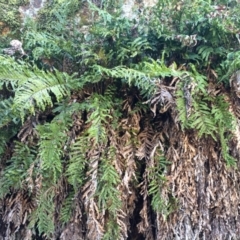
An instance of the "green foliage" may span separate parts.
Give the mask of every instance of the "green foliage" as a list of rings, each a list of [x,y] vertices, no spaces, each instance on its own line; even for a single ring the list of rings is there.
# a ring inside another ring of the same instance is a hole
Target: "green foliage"
[[[107,131],[106,126],[109,122],[113,122],[117,120],[118,116],[118,105],[117,107],[118,102],[116,98],[114,100],[113,98],[116,90],[113,86],[107,89],[104,96],[99,94],[92,94],[90,101],[90,105],[88,107],[91,113],[88,118],[87,122],[91,123],[90,127],[87,129],[86,133],[88,134],[88,138],[94,140],[95,145],[96,144],[101,144],[106,143],[107,139]],[[110,113],[114,110],[115,110],[116,117],[114,120],[112,114]]]
[[[64,97],[68,96],[71,88],[75,87],[75,84],[72,85],[72,80],[73,76],[70,76],[66,73],[61,73],[56,70],[54,73],[42,71],[37,68],[21,62],[18,64],[11,59],[3,57],[1,57],[2,61],[1,69],[2,71],[0,78],[2,87],[3,85],[10,86],[15,92],[15,97],[13,102],[15,110],[21,115],[22,119],[30,112],[31,114],[35,114],[36,108],[44,110],[49,106],[53,106],[53,95],[58,102]]]
[[[66,97],[69,93],[69,89],[67,85],[71,78],[66,74],[61,74],[57,72],[55,74],[49,73],[45,73],[44,71],[36,70],[34,75],[28,77],[26,82],[20,85],[16,91],[16,96],[14,100],[16,108],[20,110],[22,117],[29,112],[33,114],[35,113],[35,108],[37,107],[41,109],[41,110],[45,110],[47,106],[53,106],[52,95],[52,93],[59,102],[65,95]]]
[[[236,126],[235,118],[234,117],[229,111],[229,104],[225,101],[223,97],[218,97],[213,100],[215,104],[212,109],[212,113],[214,117],[215,124],[217,129],[216,130],[219,135],[221,145],[222,153],[223,158],[225,159],[228,166],[236,166],[236,159],[233,158],[229,153],[228,140],[229,140],[231,136],[231,132],[233,131]]]
[[[14,110],[13,112],[13,99],[14,98],[10,97],[6,99],[2,99],[0,102],[0,149],[0,155],[2,155],[6,149],[6,143],[13,137],[17,134],[20,126],[20,119],[18,115]]]
[[[214,140],[220,139],[222,150],[222,154],[228,165],[234,165],[235,160],[229,155],[229,150],[227,145],[228,139],[224,135],[230,133],[233,129],[235,120],[233,115],[229,111],[229,103],[221,96],[210,96],[206,89],[207,87],[207,82],[205,77],[197,72],[195,68],[191,65],[193,73],[190,75],[183,75],[180,79],[178,86],[177,95],[176,93],[177,98],[176,102],[179,113],[178,117],[182,124],[182,127],[197,130],[199,137],[210,135]],[[191,100],[191,112],[188,117],[188,106],[187,100]],[[186,89],[187,89],[189,96],[186,96]]]
[[[119,227],[120,226],[116,223],[117,222],[111,219],[110,218],[107,224],[106,231],[102,239],[105,240],[117,239],[119,236],[119,231],[120,233]]]
[[[17,124],[18,124],[20,119],[19,118],[16,113],[17,112],[12,111],[13,105],[13,99],[11,96],[10,98],[2,100],[0,103],[0,119],[1,117],[0,124],[0,129],[2,129],[4,127],[8,126],[11,122],[16,125]]]
[[[21,20],[19,10],[18,12],[19,6],[26,4],[29,1],[27,0],[20,1],[16,0],[17,1],[8,1],[3,3],[2,1],[0,4],[0,22],[3,23],[4,23],[5,27],[10,28],[14,31],[18,30],[21,24]],[[4,30],[2,29],[1,29],[2,25],[1,23],[0,29],[1,30]]]
[[[232,74],[237,71],[240,67],[240,51],[237,50],[237,51],[232,52],[232,51],[227,54],[227,56],[226,60],[222,62],[220,68],[217,69],[219,74],[222,76],[220,79],[222,81],[228,84],[229,84],[229,80]]]
[[[203,134],[207,135],[211,135],[216,141],[215,133],[217,129],[215,124],[216,124],[214,117],[211,112],[211,108],[208,106],[208,102],[207,99],[201,99],[201,101],[194,101],[193,105],[194,109],[194,113],[190,118],[190,127],[197,130],[200,138]]]
[[[105,239],[119,239],[125,226],[128,235],[128,219],[121,220],[127,213],[141,211],[137,208],[127,211],[121,194],[128,194],[132,191],[137,195],[139,190],[135,185],[137,175],[142,180],[142,171],[148,173],[146,193],[151,201],[151,210],[161,214],[165,220],[176,207],[176,200],[166,188],[167,180],[166,175],[168,163],[165,156],[171,140],[164,127],[170,122],[178,124],[183,131],[187,130],[201,138],[211,138],[221,146],[221,153],[228,166],[235,165],[235,160],[230,154],[228,143],[235,125],[235,118],[229,111],[229,102],[225,96],[230,95],[228,87],[220,93],[214,94],[209,90],[210,84],[228,83],[230,77],[240,66],[240,55],[238,50],[240,22],[238,15],[240,9],[234,0],[230,2],[224,16],[211,1],[196,0],[176,1],[158,1],[156,8],[144,9],[142,13],[135,12],[136,16],[133,20],[123,17],[120,6],[122,1],[100,1],[94,4],[89,1],[64,1],[56,0],[48,2],[35,22],[28,20],[22,28],[22,35],[17,39],[23,39],[24,49],[28,54],[24,59],[0,55],[0,89],[1,93],[0,106],[0,154],[5,157],[1,161],[0,196],[4,197],[11,190],[27,189],[30,169],[33,165],[34,195],[37,205],[30,217],[30,228],[37,228],[37,232],[53,239],[57,230],[56,216],[60,218],[61,224],[67,225],[72,218],[73,210],[73,198],[77,195],[83,203],[84,218],[103,223],[101,235]],[[141,134],[144,130],[145,118],[162,133],[162,150],[157,149],[150,158],[148,154],[152,149],[153,130],[147,136],[148,151],[144,149],[142,162],[149,158],[153,164],[137,162],[135,152]],[[158,111],[166,98],[158,88],[165,89],[173,99],[167,112]],[[15,26],[19,26],[12,11],[3,16]],[[56,207],[61,194],[55,187],[62,184],[62,189],[71,192],[60,199],[60,206]],[[157,109],[154,118],[146,103],[150,98]],[[19,133],[25,131],[32,139],[23,138],[23,143],[15,141]],[[14,142],[14,146],[9,156],[6,151]],[[69,76],[67,69],[68,62],[73,73]],[[48,68],[43,64],[49,64]]]
[[[98,201],[100,209],[104,210],[108,210],[110,214],[116,217],[117,211],[121,206],[121,202],[118,189],[117,190],[117,186],[120,182],[119,176],[116,170],[113,165],[113,160],[115,153],[114,155],[115,148],[114,150],[113,148],[109,150],[109,157],[111,159],[104,159],[108,157],[108,156],[104,156],[102,159],[101,163],[100,170],[99,182],[97,192]]]
[[[110,105],[106,102],[102,101],[105,99],[100,95],[94,95],[93,97],[92,95],[92,100],[91,105],[93,109],[93,111],[89,117],[88,120],[91,124],[87,131],[89,138],[89,139],[93,139],[95,143],[99,143],[106,142],[107,138],[106,129],[103,123],[107,123],[108,119],[110,119],[113,117],[109,114],[110,108],[109,110]]]
[[[68,223],[71,217],[73,205],[74,194],[71,192],[70,192],[68,197],[64,200],[61,210],[60,215],[60,221],[63,223]]]
[[[65,1],[57,0],[53,0],[55,1],[47,2],[44,7],[44,8],[40,10],[39,17],[39,19],[37,23],[37,27],[42,30],[46,30],[50,33],[51,32],[57,35],[61,35],[66,34],[66,30],[69,26],[69,24],[74,23],[73,18],[78,10],[80,6],[80,2],[76,0]]]
[[[53,235],[55,226],[54,225],[54,189],[47,189],[49,190],[45,192],[41,192],[40,197],[38,200],[38,206],[35,212],[31,215],[30,222],[28,227],[32,229],[36,223],[37,227],[41,235],[43,233],[48,237],[54,236]]]
[[[23,82],[27,81],[28,77],[32,75],[32,73],[31,69],[28,64],[24,64],[23,62],[16,63],[13,58],[9,58],[5,56],[1,56],[0,54],[1,66],[0,65],[1,74],[0,78],[1,82],[1,90],[5,84],[8,88],[10,86],[13,90],[20,84],[25,83]]]
[[[165,220],[169,214],[174,210],[175,206],[174,202],[175,202],[174,198],[169,199],[169,196],[163,196],[162,193],[162,189],[167,180],[164,174],[167,168],[167,165],[171,164],[166,159],[159,149],[157,149],[155,154],[154,157],[154,166],[150,167],[148,167],[148,182],[149,180],[148,188],[149,186],[148,193],[150,197],[151,195],[151,204],[154,211],[162,214],[164,218]]]
[[[60,176],[62,172],[62,164],[63,150],[65,142],[67,137],[65,131],[66,131],[65,126],[63,123],[59,122],[53,122],[49,124],[47,124],[47,123],[41,126],[39,125],[37,126],[37,130],[39,134],[40,138],[39,143],[39,155],[41,168],[42,170],[49,179],[50,180],[51,178],[52,183],[56,183]]]
[[[26,179],[27,175],[27,171],[32,163],[35,161],[36,157],[36,151],[35,149],[31,149],[26,145],[22,143],[15,141],[15,145],[13,155],[8,161],[8,165],[4,170],[2,174],[1,172],[0,195],[1,197],[8,193],[10,190],[16,190],[24,188],[24,180]]]
[[[37,29],[31,29],[31,31],[27,31],[24,37],[27,42],[25,46],[26,49],[33,49],[31,54],[33,55],[33,59],[36,60],[42,57],[51,58],[49,57],[53,56],[57,57],[63,50],[60,46],[60,42],[64,40],[60,38],[47,32],[38,32]]]
[[[101,160],[99,179],[98,187],[96,193],[97,198],[99,207],[104,213],[106,210],[110,218],[107,223],[105,227],[106,231],[102,239],[110,239],[119,237],[119,226],[117,222],[117,216],[119,209],[121,209],[122,205],[120,193],[117,187],[120,182],[119,175],[114,167],[113,163],[116,149],[110,147],[108,155],[105,153]]]
[[[83,184],[85,180],[85,171],[87,160],[87,155],[86,157],[87,151],[89,146],[86,144],[87,140],[85,136],[80,136],[72,146],[71,148],[70,157],[69,163],[66,171],[66,175],[70,184],[73,186],[76,192]]]
[[[174,76],[180,76],[182,73],[178,71],[171,68],[169,68],[164,64],[163,59],[160,61],[151,60],[148,62],[141,62],[140,64],[136,65],[132,65],[132,68],[128,68],[124,66],[118,66],[114,68],[110,69],[108,69],[98,65],[95,65],[94,68],[95,68],[97,73],[102,75],[106,75],[113,78],[120,79],[124,82],[128,83],[130,86],[133,85],[137,87],[144,92],[145,92],[146,95],[151,96],[154,92],[156,88],[155,84],[156,84],[158,80],[157,78],[163,77]]]

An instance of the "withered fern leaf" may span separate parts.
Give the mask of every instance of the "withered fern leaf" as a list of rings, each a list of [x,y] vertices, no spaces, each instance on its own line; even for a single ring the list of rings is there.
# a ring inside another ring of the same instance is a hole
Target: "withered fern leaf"
[[[39,239],[43,240],[54,239],[66,240],[79,239],[93,240],[162,239],[237,239],[239,235],[239,177],[240,142],[239,133],[239,79],[237,73],[239,69],[239,17],[240,5],[234,0],[227,4],[224,0],[214,1],[159,1],[152,7],[154,1],[136,1],[134,5],[120,1],[66,1],[42,1],[43,5],[36,18],[26,20],[15,32],[1,38],[1,48],[14,36],[22,41],[26,56],[0,54],[0,239]],[[7,28],[0,24],[4,35]]]

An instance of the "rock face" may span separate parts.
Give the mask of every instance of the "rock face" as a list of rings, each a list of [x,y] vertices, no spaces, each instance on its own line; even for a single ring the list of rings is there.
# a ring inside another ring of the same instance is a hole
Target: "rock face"
[[[48,2],[45,0],[14,0],[16,1],[12,1],[9,3],[4,3],[0,2],[0,36],[6,36],[12,32],[12,31],[20,29],[22,25],[27,18],[34,18],[36,17],[39,10],[44,7],[45,2]]]
[[[9,3],[9,4],[1,2],[0,3],[0,35],[4,36],[8,34],[11,30],[12,29],[14,29],[20,25],[20,15],[18,11],[18,6],[19,8],[20,4],[17,0],[16,3],[12,4]]]
[[[30,3],[25,6],[20,6],[19,8],[19,12],[20,12],[23,19],[24,21],[27,18],[35,18],[37,15],[38,11],[42,8],[43,8],[44,4],[45,4],[46,0],[31,0],[28,2]]]
[[[136,18],[136,14],[133,12],[138,8],[140,8],[140,6],[144,8],[152,7],[156,5],[157,1],[158,0],[144,0],[139,3],[139,1],[135,0],[125,0],[123,5],[122,7],[123,15],[128,18],[130,19],[134,19]]]
[[[10,43],[10,47],[8,48],[3,49],[3,52],[6,54],[11,56],[17,53],[21,54],[21,56],[26,55],[22,47],[22,42],[18,40],[12,40]]]
[[[143,0],[143,3],[144,7],[152,7],[156,5],[157,4],[157,0]]]
[[[27,18],[36,18],[37,14],[38,14],[39,10],[43,8],[47,2],[47,0],[15,0],[13,4],[0,3],[0,35],[8,35],[11,31],[16,29],[21,28],[22,23],[24,23]],[[140,1],[134,0],[125,0],[122,8],[123,14],[126,18],[134,19],[136,16],[135,12],[140,6],[145,8],[148,7],[152,7],[156,4],[157,0],[144,0]]]

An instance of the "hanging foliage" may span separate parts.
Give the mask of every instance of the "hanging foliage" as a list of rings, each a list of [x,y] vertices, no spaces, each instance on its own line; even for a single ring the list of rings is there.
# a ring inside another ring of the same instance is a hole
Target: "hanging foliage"
[[[236,239],[240,235],[239,218],[240,197],[239,192],[240,123],[239,96],[239,47],[240,19],[237,14],[240,9],[238,1],[205,1],[201,0],[169,1],[158,1],[154,7],[146,8],[140,3],[135,3],[136,11],[132,9],[135,19],[126,18],[119,2],[105,1],[51,1],[40,11],[38,19],[26,21],[19,37],[23,41],[24,56],[3,52],[0,56],[0,155],[0,239],[94,239],[99,240],[128,239]]]

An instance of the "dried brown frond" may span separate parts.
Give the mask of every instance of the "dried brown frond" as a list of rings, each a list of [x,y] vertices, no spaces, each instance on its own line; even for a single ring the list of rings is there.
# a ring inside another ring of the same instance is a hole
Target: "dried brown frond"
[[[35,128],[38,123],[38,117],[29,117],[24,123],[24,124],[18,134],[18,138],[23,142],[27,141],[28,137],[29,138],[33,139],[32,138],[37,135],[36,130],[35,132]]]
[[[163,84],[158,84],[156,93],[151,97],[151,99],[145,102],[150,104],[150,108],[154,115],[154,117],[156,116],[157,112],[162,113],[166,112],[172,105],[174,103],[172,95],[166,86],[162,85]]]
[[[153,232],[151,219],[150,216],[150,206],[148,194],[148,173],[146,170],[143,175],[143,182],[138,186],[141,187],[141,192],[140,192],[143,197],[143,206],[140,212],[141,221],[137,225],[138,231],[144,235],[146,239],[153,240],[154,240],[154,236]]]
[[[89,154],[88,152],[89,163],[87,175],[88,179],[82,189],[82,194],[81,198],[84,203],[84,208],[87,213],[87,220],[86,224],[87,232],[88,239],[95,239],[99,240],[102,238],[104,231],[104,219],[100,212],[96,203],[94,199],[94,195],[96,191],[97,185],[98,165],[99,163],[100,153],[97,147],[96,149],[92,148],[94,149],[90,149]]]
[[[61,240],[83,240],[85,239],[81,230],[81,226],[80,228],[78,221],[77,221],[73,223],[69,223],[68,225],[61,234],[60,239]]]
[[[138,147],[137,148],[136,156],[141,160],[145,158],[146,159],[148,159],[150,155],[151,151],[153,148],[153,144],[152,139],[154,135],[155,135],[152,127],[149,121],[149,119],[144,119],[144,125],[143,129],[138,136],[138,142],[140,143]]]
[[[28,215],[35,209],[35,205],[32,200],[31,196],[29,196],[27,192],[24,192],[20,191],[15,193],[14,193],[4,199],[4,205],[3,209],[4,209],[3,215],[3,219],[4,225],[5,223],[7,227],[7,231],[10,237],[11,233],[15,233],[19,231],[21,226],[27,223]]]

